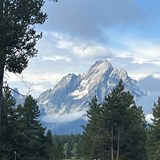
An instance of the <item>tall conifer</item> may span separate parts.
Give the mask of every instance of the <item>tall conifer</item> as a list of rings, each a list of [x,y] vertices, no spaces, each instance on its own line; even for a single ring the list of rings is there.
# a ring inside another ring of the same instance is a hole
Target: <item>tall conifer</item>
[[[160,158],[160,97],[158,97],[157,103],[154,103],[153,110],[153,125],[151,125],[148,135],[147,146],[147,152],[148,160],[159,160]]]

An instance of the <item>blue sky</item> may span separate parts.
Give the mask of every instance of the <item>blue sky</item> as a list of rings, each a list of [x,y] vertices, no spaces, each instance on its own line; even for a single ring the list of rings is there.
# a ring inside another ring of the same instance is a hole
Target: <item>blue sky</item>
[[[37,44],[37,48],[39,52],[37,57],[30,60],[28,67],[23,73],[22,75],[16,75],[10,74],[6,76],[9,82],[12,87],[18,87],[20,91],[24,94],[28,92],[27,86],[31,86],[32,94],[36,97],[40,93],[49,88],[51,88],[65,75],[69,73],[77,73],[77,74],[85,72],[96,60],[107,59],[112,63],[114,67],[118,69],[122,68],[126,69],[131,77],[137,79],[141,79],[150,75],[160,82],[160,12],[159,8],[160,4],[160,0],[86,0],[59,0],[59,2],[55,3],[48,1],[42,9],[48,14],[48,18],[44,25],[36,26],[38,32],[43,31],[43,37]],[[22,76],[25,83],[24,85],[21,81]],[[160,92],[160,84],[159,86],[159,90]]]

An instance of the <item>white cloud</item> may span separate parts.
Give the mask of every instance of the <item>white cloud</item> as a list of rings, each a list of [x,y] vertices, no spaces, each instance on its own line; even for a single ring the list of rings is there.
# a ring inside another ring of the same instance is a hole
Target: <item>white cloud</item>
[[[113,47],[113,50],[116,55],[116,57],[127,59],[127,58],[131,60],[132,58],[132,63],[139,64],[143,64],[147,63],[154,64],[159,66],[160,64],[160,45],[152,40],[139,39],[131,38],[122,38],[120,43],[125,46],[123,49],[114,49]]]
[[[70,62],[72,60],[70,58],[61,56],[55,56],[51,57],[43,57],[43,61],[52,61],[56,62],[59,61]]]
[[[157,58],[153,57],[150,57],[146,55],[144,55],[139,52],[139,57],[138,55],[134,55],[134,58],[133,63],[140,64],[149,63],[153,64],[158,65],[160,66],[160,57],[155,57]],[[144,49],[143,54],[145,51]]]
[[[12,88],[18,88],[18,89],[20,93],[25,95],[27,94],[29,90],[31,90],[30,94],[32,94],[36,99],[38,95],[49,88],[53,88],[55,84],[59,83],[57,82],[66,74],[52,73],[47,72],[42,74],[43,73],[36,73],[28,72],[24,72],[22,77],[22,75],[15,76],[17,75],[10,73],[9,74],[8,82],[9,84]]]
[[[139,40],[133,39],[131,40],[127,39],[129,40],[124,40],[124,43],[129,46],[130,50],[130,52],[129,56],[132,57],[133,57],[133,63],[143,64],[145,63],[149,63],[153,64],[160,65],[160,45],[156,43],[151,41],[147,41],[142,39],[143,40]]]
[[[149,75],[151,74],[147,73],[138,73],[138,71],[136,72],[137,71],[133,72],[133,70],[130,74],[129,72],[129,76],[133,78],[134,79],[139,80],[144,78],[148,76]]]
[[[42,122],[51,123],[61,123],[70,122],[80,119],[85,119],[86,121],[86,111],[76,111],[78,112],[66,113],[62,115],[56,114],[52,115],[48,115],[44,116],[41,118]]]
[[[23,75],[21,75],[17,76],[11,73],[9,75],[10,79],[9,77],[8,82],[15,82],[19,80],[19,81],[27,81],[31,83],[32,84],[37,84],[45,82],[48,82],[53,83],[58,81],[66,74],[54,73],[42,73],[44,74],[40,73],[26,72],[24,71]],[[19,78],[20,76],[21,78]],[[22,78],[22,80],[20,79]]]
[[[78,46],[73,47],[72,51],[73,53],[74,54],[82,58],[88,58],[93,57],[91,58],[98,57],[111,57],[112,55],[112,53],[105,47],[101,45],[98,45],[94,44],[89,46],[84,45]]]
[[[71,36],[70,36],[67,34],[63,34],[59,32],[49,32],[45,34],[47,35],[45,36],[49,36],[53,38],[54,39],[56,39],[56,42],[55,47],[59,49],[69,49],[73,46],[73,42],[71,40]]]
[[[63,52],[68,53],[69,57],[75,56],[79,58],[105,58],[112,57],[113,55],[109,49],[105,46],[99,43],[95,42],[91,40],[87,40],[82,38],[72,37],[71,35],[59,33],[60,32],[48,32],[44,34],[44,40],[47,47],[48,48],[46,52],[44,49],[41,49],[41,51],[44,50],[43,52],[51,53],[50,54],[50,56],[45,56],[44,55],[43,60],[50,60],[54,61],[61,60],[70,61],[70,58],[69,58],[65,56],[53,55],[53,53],[58,52],[61,54],[63,54]],[[43,43],[43,41],[40,42],[42,43],[39,43],[39,47],[41,48],[43,45],[40,44]],[[46,44],[46,41],[48,41],[48,44]],[[52,41],[53,43],[54,41],[54,47],[53,45]]]

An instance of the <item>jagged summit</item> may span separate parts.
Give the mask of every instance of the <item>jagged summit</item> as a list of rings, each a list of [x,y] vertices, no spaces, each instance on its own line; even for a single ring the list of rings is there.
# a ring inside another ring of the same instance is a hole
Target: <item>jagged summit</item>
[[[91,74],[103,74],[108,70],[113,70],[112,64],[108,61],[106,60],[99,60],[101,61],[96,61],[94,65],[92,65],[86,74],[86,75]]]
[[[87,72],[80,75],[73,74],[69,74],[63,77],[60,81],[55,87],[44,92],[39,96],[38,101],[41,110],[42,116],[47,117],[49,116],[49,121],[48,123],[47,118],[42,118],[45,126],[50,129],[54,131],[54,125],[58,126],[55,121],[51,124],[50,119],[58,115],[64,117],[67,115],[71,118],[70,116],[75,115],[76,118],[73,121],[80,119],[84,121],[84,117],[88,108],[88,104],[91,99],[96,95],[101,103],[104,99],[104,98],[118,83],[121,78],[126,90],[131,92],[134,96],[139,97],[147,94],[141,89],[136,81],[129,77],[127,72],[123,69],[115,69],[109,61],[105,60],[101,60],[92,65]],[[63,126],[62,123],[67,124],[66,119],[58,125]],[[78,114],[81,117],[77,117]]]
[[[93,65],[91,66],[87,72],[81,75],[69,74],[62,78],[58,84],[51,90],[51,89],[46,91],[39,96],[38,101],[41,107],[45,108],[46,113],[51,114],[57,113],[62,114],[73,111],[74,110],[86,110],[88,102],[96,94],[98,98],[101,103],[104,99],[105,95],[106,95],[116,86],[121,78],[123,82],[126,89],[127,90],[129,90],[132,94],[136,96],[140,96],[145,95],[145,92],[140,89],[137,84],[137,82],[129,77],[127,72],[123,69],[118,70],[113,68],[112,64],[109,61],[105,60],[100,60],[102,61],[98,61]]]

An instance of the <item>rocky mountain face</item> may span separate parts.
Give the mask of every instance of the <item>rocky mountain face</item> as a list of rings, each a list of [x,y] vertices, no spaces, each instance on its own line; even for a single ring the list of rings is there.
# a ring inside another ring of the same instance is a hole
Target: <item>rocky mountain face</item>
[[[42,123],[49,129],[53,131],[57,130],[57,133],[62,133],[63,127],[68,128],[65,126],[75,126],[74,121],[78,127],[77,122],[79,122],[79,129],[82,122],[86,121],[86,111],[88,108],[88,102],[96,95],[101,103],[103,101],[105,96],[116,86],[120,79],[122,79],[124,85],[126,90],[131,92],[135,97],[145,96],[147,93],[139,87],[138,82],[129,77],[127,72],[123,69],[118,70],[114,68],[111,63],[106,60],[98,61],[93,65],[92,65],[86,73],[79,75],[69,74],[62,78],[58,84],[52,89],[47,90],[40,95],[37,100],[41,110],[42,115],[41,116]],[[73,133],[79,132],[77,128],[76,132],[74,127],[73,127],[74,131],[70,127],[70,133],[75,132]]]

